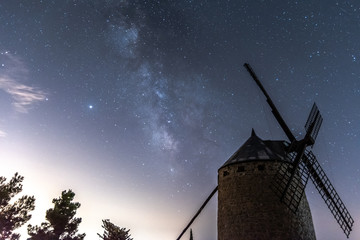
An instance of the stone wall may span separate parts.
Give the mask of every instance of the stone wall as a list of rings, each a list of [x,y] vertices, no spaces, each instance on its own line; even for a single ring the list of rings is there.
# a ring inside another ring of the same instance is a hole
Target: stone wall
[[[281,203],[279,197],[269,188],[273,177],[277,170],[279,163],[272,161],[251,161],[249,162],[237,163],[220,168],[218,172],[218,240],[238,240],[242,239],[251,240],[286,240],[316,240],[310,209],[305,195],[303,196],[296,214],[290,211],[285,204]]]

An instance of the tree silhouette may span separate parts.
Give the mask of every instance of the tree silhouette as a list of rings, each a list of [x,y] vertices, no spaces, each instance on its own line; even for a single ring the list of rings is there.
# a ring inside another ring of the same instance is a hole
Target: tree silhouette
[[[20,238],[20,234],[14,233],[12,232],[23,225],[31,218],[30,211],[34,210],[35,206],[35,200],[34,196],[28,196],[26,195],[21,197],[13,203],[9,203],[17,194],[21,192],[23,187],[22,182],[24,179],[24,177],[17,174],[16,172],[10,181],[11,182],[5,183],[6,179],[5,177],[0,177],[0,240],[16,240]]]
[[[103,235],[98,234],[98,235],[101,239],[108,240],[134,240],[130,237],[132,236],[129,234],[130,229],[128,230],[125,228],[121,228],[112,223],[111,223],[109,219],[105,219],[107,220],[102,220],[102,224],[103,222],[102,228],[104,228],[104,232]]]
[[[28,225],[28,233],[31,237],[27,240],[81,240],[85,238],[85,234],[77,234],[79,224],[81,223],[81,218],[75,218],[76,210],[80,207],[80,203],[73,201],[75,194],[71,189],[67,191],[63,191],[61,197],[57,199],[53,199],[52,203],[54,203],[54,208],[47,210],[46,214],[46,218],[47,222],[42,223],[41,226],[36,226]]]

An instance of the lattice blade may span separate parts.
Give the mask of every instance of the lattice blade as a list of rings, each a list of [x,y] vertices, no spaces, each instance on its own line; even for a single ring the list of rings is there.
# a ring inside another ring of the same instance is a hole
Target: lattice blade
[[[329,180],[321,166],[314,155],[311,151],[306,151],[305,154],[304,162],[309,171],[311,179],[321,196],[330,210],[336,220],[348,238],[351,231],[354,221],[344,204],[337,193],[335,189]]]
[[[303,195],[306,186],[309,178],[309,173],[306,167],[302,161],[298,166],[295,173],[294,177],[291,182],[287,190],[286,191],[286,187],[291,178],[293,165],[290,163],[282,163],[279,167],[278,171],[274,177],[273,182],[270,188],[278,195],[281,200],[289,209],[295,213],[297,210]],[[293,161],[296,156],[296,152],[291,152],[293,153],[288,154],[288,158]]]
[[[314,103],[308,118],[306,123],[305,126],[306,132],[312,131],[310,133],[310,135],[314,141],[316,140],[318,133],[323,121],[323,119],[317,106],[316,103]],[[314,124],[313,128],[312,125],[312,124]]]

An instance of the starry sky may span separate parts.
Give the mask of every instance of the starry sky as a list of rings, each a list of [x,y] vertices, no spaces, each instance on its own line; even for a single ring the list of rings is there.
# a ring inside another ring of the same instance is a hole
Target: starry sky
[[[248,61],[257,74],[296,137],[301,138],[304,134],[304,125],[312,105],[316,101],[324,120],[313,151],[355,220],[354,230],[349,239],[360,239],[360,165],[359,161],[360,149],[360,5],[358,1],[208,0],[157,1],[153,0],[0,0],[0,147],[1,175],[10,178],[16,171],[25,176],[24,193],[34,195],[37,200],[31,224],[39,224],[44,221],[45,211],[52,206],[51,199],[60,196],[62,190],[71,189],[76,193],[76,200],[82,204],[77,215],[83,218],[79,231],[87,233],[87,239],[96,239],[96,233],[102,232],[101,219],[108,219],[122,227],[130,228],[134,240],[175,239],[216,185],[218,168],[249,138],[253,127],[261,139],[282,140],[286,137],[273,117],[264,97],[243,66]],[[346,239],[344,235],[314,187],[310,184],[306,187],[318,239]],[[192,226],[195,239],[217,240],[216,226],[217,199],[216,194]],[[26,239],[26,230],[22,229],[22,239]]]

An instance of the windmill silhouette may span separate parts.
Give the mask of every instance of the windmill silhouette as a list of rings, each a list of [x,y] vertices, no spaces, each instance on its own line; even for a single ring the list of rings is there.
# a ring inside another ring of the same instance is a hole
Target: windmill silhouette
[[[307,147],[313,147],[323,120],[319,110],[315,103],[314,104],[305,125],[306,133],[305,137],[301,140],[297,140],[282,117],[271,99],[249,64],[245,62],[244,66],[252,77],[265,96],[274,116],[285,133],[290,142],[268,141],[264,141],[257,137],[254,131],[249,139],[245,143],[219,170],[219,186],[216,186],[209,196],[188,224],[181,233],[177,239],[179,240],[201,212],[209,201],[219,189],[220,184],[220,180],[230,174],[228,169],[224,170],[227,166],[237,164],[237,170],[232,172],[244,174],[246,166],[242,163],[247,162],[255,156],[259,159],[276,159],[271,167],[275,165],[277,169],[274,174],[270,173],[271,179],[269,187],[278,198],[279,202],[294,214],[294,219],[289,218],[303,227],[307,224],[310,232],[313,231],[310,209],[306,210],[307,202],[304,192],[309,178],[310,178],[339,225],[347,237],[349,237],[354,221],[344,204],[337,193],[315,156]],[[221,200],[219,195],[219,205],[218,214],[221,218],[221,228],[235,228],[239,226],[232,226],[237,220],[231,219],[222,223],[223,219],[230,215],[221,213],[219,209],[228,211],[233,209],[220,206],[220,205],[228,202]],[[229,236],[239,236],[239,232],[228,235],[219,232],[230,231],[229,229],[218,229],[219,238],[224,239],[229,239]],[[244,207],[239,212],[235,212],[232,216],[238,218],[243,213]],[[301,237],[301,239],[307,239],[311,234],[314,239],[314,233],[305,233],[310,235]],[[264,165],[258,165],[257,171],[264,170]],[[301,216],[309,212],[310,218]],[[233,198],[231,204],[234,209],[234,199]],[[290,215],[286,211],[282,209],[283,213]],[[273,202],[270,206],[279,204]],[[311,222],[302,225],[304,221]],[[276,211],[280,208],[275,206]],[[270,194],[265,197],[272,197]],[[240,197],[235,197],[236,201]],[[218,228],[219,228],[219,220],[218,218]],[[224,196],[223,190],[221,195]],[[284,161],[277,161],[281,159]],[[262,206],[263,202],[259,204]],[[256,202],[258,195],[255,199]]]

